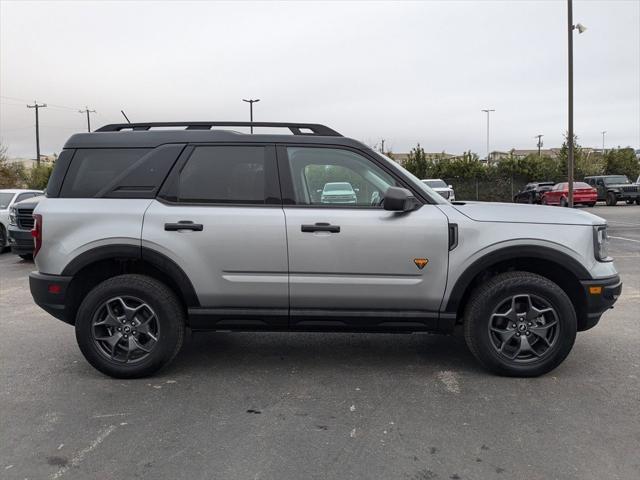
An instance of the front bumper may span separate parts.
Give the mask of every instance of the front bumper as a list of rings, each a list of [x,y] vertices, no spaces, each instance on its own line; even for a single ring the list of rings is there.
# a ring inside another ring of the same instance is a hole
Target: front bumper
[[[8,239],[12,252],[18,255],[22,255],[33,254],[34,246],[33,238],[30,230],[23,230],[10,225],[8,229]]]
[[[586,299],[586,318],[584,318],[579,330],[587,330],[595,326],[599,321],[604,312],[613,307],[621,293],[622,289],[622,284],[620,276],[616,275],[611,277],[595,280],[581,281],[582,286]]]
[[[29,283],[32,296],[36,304],[53,316],[67,323],[73,324],[73,319],[68,319],[66,313],[67,313],[65,301],[66,292],[71,281],[72,277],[68,276],[51,275],[43,274],[34,271],[29,274]]]

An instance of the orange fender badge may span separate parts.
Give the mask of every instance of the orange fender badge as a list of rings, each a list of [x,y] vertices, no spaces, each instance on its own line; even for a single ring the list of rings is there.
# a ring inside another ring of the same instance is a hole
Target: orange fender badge
[[[415,258],[414,261],[415,265],[421,270],[428,264],[428,259],[424,258]]]

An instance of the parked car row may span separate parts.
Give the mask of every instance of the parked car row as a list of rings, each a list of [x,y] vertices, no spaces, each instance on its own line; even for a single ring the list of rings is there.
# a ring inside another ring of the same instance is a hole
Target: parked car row
[[[583,182],[574,182],[573,186],[574,192],[574,204],[593,207],[597,201],[606,201],[607,206],[614,206],[620,201],[624,201],[628,204],[636,203],[640,206],[640,176],[636,183],[632,183],[625,175],[586,176]],[[568,182],[555,183],[551,182],[533,182],[526,185],[521,191],[514,195],[513,202],[520,203],[568,206]]]
[[[11,251],[26,259],[32,257],[34,245],[30,230],[33,226],[33,219],[32,214],[36,204],[42,196],[43,192],[38,190],[12,189],[2,189],[0,192],[0,253],[11,246]]]

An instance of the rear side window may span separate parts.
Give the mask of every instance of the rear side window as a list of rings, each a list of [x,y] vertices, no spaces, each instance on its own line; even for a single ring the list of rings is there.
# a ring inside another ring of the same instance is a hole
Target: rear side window
[[[195,148],[179,175],[178,188],[178,201],[193,203],[252,204],[267,204],[267,181],[268,175],[265,174],[269,167],[264,146],[203,146]]]
[[[151,149],[77,149],[64,180],[60,196],[70,198],[87,198],[94,197],[128,168],[147,153]]]

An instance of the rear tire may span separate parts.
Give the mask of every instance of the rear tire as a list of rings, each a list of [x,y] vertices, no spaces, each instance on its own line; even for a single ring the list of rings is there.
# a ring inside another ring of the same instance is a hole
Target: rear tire
[[[1,223],[0,226],[0,253],[4,252],[7,247],[7,234],[5,228]]]
[[[618,200],[616,194],[613,192],[608,192],[607,194],[606,201],[606,205],[609,206],[613,206],[617,205]]]
[[[180,350],[184,339],[185,325],[185,314],[184,307],[173,292],[167,286],[153,278],[142,275],[127,274],[111,278],[99,284],[86,295],[77,312],[75,325],[77,341],[81,351],[87,360],[93,367],[109,376],[117,378],[138,378],[148,376],[170,363]]]
[[[19,254],[19,257],[26,261],[32,261],[33,259],[33,255],[31,254]]]
[[[559,202],[560,207],[568,207],[568,203],[567,199],[563,198],[561,198],[560,203]]]
[[[527,272],[509,272],[497,275],[474,291],[464,313],[464,335],[469,349],[482,365],[491,372],[506,376],[533,377],[545,374],[557,367],[567,357],[575,341],[577,326],[576,314],[570,299],[558,285],[539,275]]]
[[[634,202],[634,200],[632,199],[627,199],[626,202],[627,205],[632,205]]]

